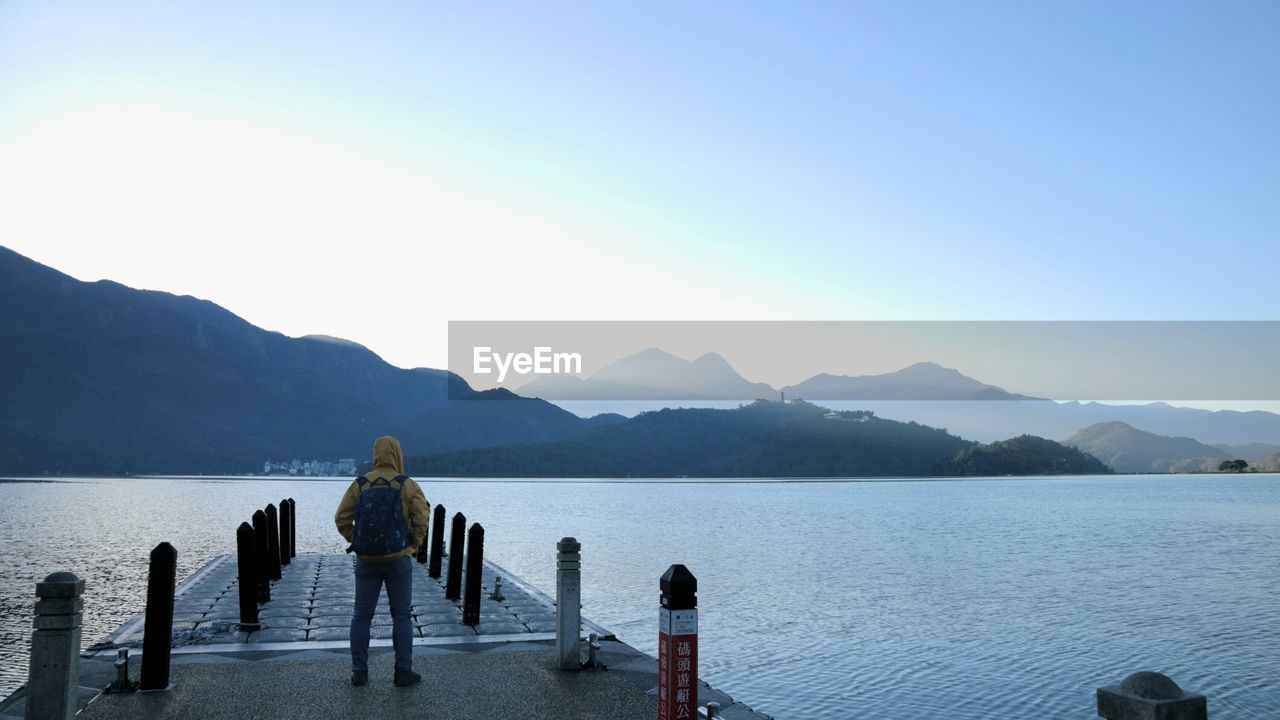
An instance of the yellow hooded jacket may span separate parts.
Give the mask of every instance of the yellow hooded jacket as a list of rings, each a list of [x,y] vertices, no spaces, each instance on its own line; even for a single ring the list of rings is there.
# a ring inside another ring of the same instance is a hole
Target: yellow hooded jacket
[[[412,478],[406,478],[402,486],[402,496],[404,516],[409,524],[410,545],[402,551],[380,556],[357,556],[363,561],[377,563],[391,562],[402,556],[413,556],[427,535],[430,507],[419,485]],[[390,435],[376,438],[373,448],[373,470],[364,476],[370,480],[382,477],[389,481],[404,473],[403,454],[398,440]],[[340,534],[350,543],[352,538],[356,501],[362,489],[357,481],[353,481],[342,498],[335,515],[335,523]]]

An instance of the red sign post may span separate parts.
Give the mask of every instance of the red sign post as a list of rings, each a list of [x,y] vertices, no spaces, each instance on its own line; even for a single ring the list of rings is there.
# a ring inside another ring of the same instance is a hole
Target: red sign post
[[[698,717],[697,662],[697,639],[696,578],[681,564],[671,566],[661,578],[661,604],[659,622],[659,720],[694,720]]]

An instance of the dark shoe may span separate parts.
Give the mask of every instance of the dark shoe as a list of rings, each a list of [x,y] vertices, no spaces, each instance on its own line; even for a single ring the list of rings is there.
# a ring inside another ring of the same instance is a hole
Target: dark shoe
[[[400,687],[411,686],[421,681],[421,674],[412,671],[404,672],[397,670],[394,675],[394,685]]]
[[[358,687],[366,685],[368,681],[368,675],[367,671],[352,671],[351,681],[352,685]]]

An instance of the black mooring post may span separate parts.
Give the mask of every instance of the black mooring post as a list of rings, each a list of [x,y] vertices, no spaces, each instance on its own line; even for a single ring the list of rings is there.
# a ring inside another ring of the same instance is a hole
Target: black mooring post
[[[291,524],[288,500],[283,498],[280,504],[279,525],[279,537],[278,546],[281,565],[289,565],[291,561],[291,556],[289,550],[290,526],[290,522]]]
[[[167,542],[162,542],[153,549],[150,556],[145,617],[140,690],[163,690],[169,685],[174,599],[176,583],[176,549]]]
[[[257,510],[252,517],[252,526],[254,531],[255,547],[255,565],[257,569],[258,602],[267,602],[271,600],[270,587],[269,554],[268,525],[266,514],[261,510]]]
[[[430,548],[430,555],[428,567],[428,575],[432,578],[439,578],[441,574],[441,568],[444,545],[444,528],[446,511],[444,505],[437,505],[434,512],[431,531]]]
[[[445,598],[457,601],[460,596],[462,574],[463,570],[463,548],[466,519],[463,513],[459,512],[454,515],[452,522]]]
[[[296,547],[296,528],[297,524],[296,515],[296,501],[292,498],[288,498],[290,527],[289,548],[289,554],[291,558],[297,556]]]
[[[472,525],[468,533],[468,540],[466,556],[466,576],[463,618],[463,623],[475,627],[480,621],[480,609],[483,561],[484,528],[478,523]]]
[[[423,539],[416,552],[415,559],[418,564],[427,564],[429,557],[429,545],[431,525],[429,518],[428,525],[428,533],[424,533]],[[427,507],[430,507],[429,502]]]
[[[253,528],[246,522],[242,522],[236,531],[237,557],[237,576],[240,618],[239,629],[252,631],[260,627],[257,602],[258,596],[258,581],[259,573],[256,564],[256,542]]]
[[[278,580],[282,578],[280,558],[278,518],[276,507],[272,504],[268,504],[265,510],[268,528],[268,572],[270,580]]]

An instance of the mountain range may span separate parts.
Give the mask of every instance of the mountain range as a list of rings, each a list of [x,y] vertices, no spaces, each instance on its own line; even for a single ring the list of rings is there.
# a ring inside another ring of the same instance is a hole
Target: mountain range
[[[963,473],[984,465],[983,453],[997,452],[1000,467],[1012,467],[1015,455],[1036,458],[1049,471],[1079,460],[1024,442],[971,452],[966,464],[945,466],[976,441],[989,442],[1028,433],[1061,440],[1094,423],[1121,420],[1149,433],[1183,435],[1228,455],[1265,457],[1279,451],[1280,416],[1269,413],[1214,412],[1162,405],[1116,406],[1028,399],[932,363],[919,363],[894,373],[860,377],[821,375],[787,389],[792,396],[831,387],[865,399],[831,401],[836,412],[804,415],[801,423],[760,408],[738,415],[642,415],[630,420],[610,412],[584,419],[548,401],[499,390],[474,391],[462,378],[445,370],[394,367],[360,344],[319,334],[294,338],[259,328],[210,301],[130,288],[111,281],[83,282],[0,247],[0,426],[0,474],[242,473],[260,468],[265,459],[365,457],[375,436],[397,434],[408,453],[474,463],[483,455],[466,451],[496,448],[486,463],[572,448],[632,459],[618,473],[634,475],[683,467],[691,474],[713,470],[822,475],[824,467],[879,474]],[[654,348],[613,364],[585,380],[556,380],[560,388],[591,394],[603,388],[695,399],[769,397],[773,388],[741,378],[723,357],[712,353],[687,361]],[[702,447],[675,431],[687,416],[714,428]],[[768,434],[759,425],[750,445],[734,430],[752,417],[778,421]],[[832,420],[874,416],[844,411],[874,410],[875,428],[846,429]],[[901,447],[858,448],[857,443],[877,438],[891,443],[911,436]],[[941,433],[959,443],[934,453],[932,433]],[[645,444],[646,432],[668,438],[661,444]],[[922,400],[897,401],[874,398],[909,394]],[[590,444],[564,444],[590,434]],[[897,427],[903,427],[880,437],[871,431]],[[622,448],[624,439],[645,451]]]
[[[396,368],[359,344],[322,336],[292,338],[258,328],[216,304],[187,296],[133,289],[111,281],[83,282],[0,247],[0,403],[0,473],[193,473],[244,472],[260,467],[265,459],[365,457],[376,435],[396,433],[409,450],[440,451],[496,444],[553,440],[582,432],[612,419],[585,420],[549,403],[517,396],[504,390],[475,392],[460,377],[442,370]]]
[[[570,375],[543,375],[517,388],[521,394],[553,401],[573,400],[624,401],[662,400],[722,400],[743,401],[779,397],[779,390],[765,383],[749,381],[741,375],[718,353],[707,353],[692,360],[685,360],[659,348],[651,347],[608,364],[585,379]],[[1031,399],[976,380],[932,362],[919,362],[897,371],[875,375],[858,376],[818,374],[800,383],[782,388],[782,392],[791,397],[821,400],[1000,400]]]
[[[781,389],[788,398],[801,398],[839,409],[869,409],[884,418],[918,422],[948,429],[964,437],[989,442],[1026,433],[1064,441],[1084,427],[1104,422],[1122,422],[1155,434],[1190,437],[1206,444],[1232,446],[1225,454],[1262,457],[1280,450],[1280,415],[1263,411],[1210,410],[1172,406],[1166,403],[1124,404],[1070,401],[1057,402],[1012,392],[967,376],[955,369],[924,361],[890,373],[859,376],[820,374]],[[614,362],[585,378],[563,375],[543,375],[519,388],[520,393],[576,407],[578,401],[595,411],[610,409],[627,414],[663,406],[658,401],[741,401],[779,397],[779,392],[769,385],[744,379],[722,356],[710,352],[690,362],[657,348],[650,348]]]

